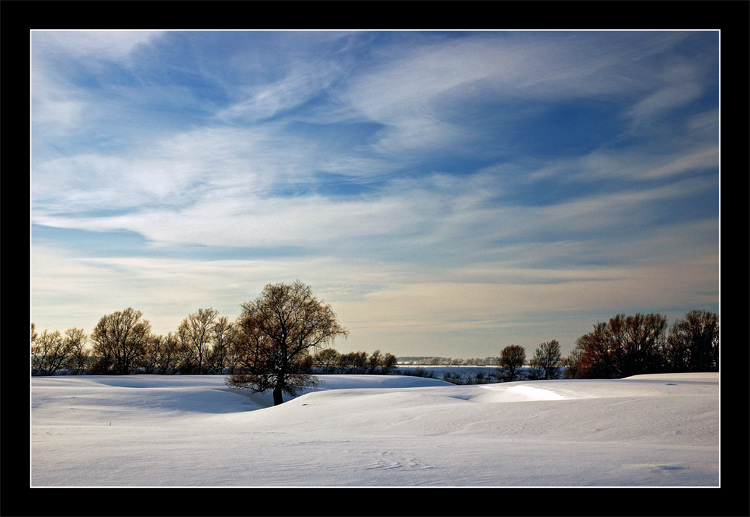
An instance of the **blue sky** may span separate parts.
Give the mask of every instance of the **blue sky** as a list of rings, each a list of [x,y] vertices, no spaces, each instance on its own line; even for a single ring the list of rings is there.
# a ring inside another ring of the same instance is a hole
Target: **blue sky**
[[[337,349],[458,357],[494,357],[508,344],[524,345],[529,356],[540,343],[557,338],[566,354],[594,324],[620,313],[660,312],[673,321],[692,309],[719,311],[719,31],[164,31],[32,31],[31,318],[39,329],[93,328],[101,316],[130,306],[142,311],[157,333],[166,334],[199,308],[212,307],[232,319],[268,283],[301,280],[333,308],[351,336],[336,343]]]

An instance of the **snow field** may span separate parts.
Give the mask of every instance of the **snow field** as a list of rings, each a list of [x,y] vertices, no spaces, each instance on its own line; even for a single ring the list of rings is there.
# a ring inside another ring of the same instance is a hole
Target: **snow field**
[[[620,380],[554,380],[456,386],[436,379],[403,376],[321,375],[322,385],[274,408],[269,394],[253,394],[226,389],[223,376],[65,376],[32,378],[31,486],[89,486],[422,487],[719,486],[719,379],[718,374],[642,375]]]

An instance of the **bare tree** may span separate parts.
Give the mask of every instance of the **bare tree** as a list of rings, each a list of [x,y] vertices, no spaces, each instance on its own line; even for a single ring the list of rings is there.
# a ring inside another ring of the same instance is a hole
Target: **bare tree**
[[[241,359],[244,355],[245,346],[240,339],[241,333],[237,324],[233,323],[229,330],[227,338],[227,354],[225,358],[225,363],[229,374],[233,375],[235,371],[240,365]]]
[[[138,360],[137,366],[143,368],[144,372],[149,374],[157,372],[158,352],[161,341],[163,339],[161,335],[153,334],[153,333],[148,336],[144,345],[144,352]]]
[[[64,339],[69,350],[70,355],[68,364],[71,369],[75,370],[75,373],[79,374],[86,369],[88,363],[90,358],[90,354],[86,347],[87,341],[87,336],[83,329],[72,328],[67,330]]]
[[[380,372],[383,374],[389,374],[393,372],[397,367],[397,357],[390,353],[386,353],[381,357],[379,365],[380,367]]]
[[[128,374],[136,362],[145,352],[145,346],[151,330],[151,326],[149,320],[142,320],[142,313],[131,308],[128,308],[121,312],[119,311],[102,317],[92,333],[91,338],[94,344],[93,348],[94,352],[99,359],[97,369],[103,372],[112,372],[116,374]]]
[[[612,318],[607,323],[599,322],[594,327],[594,331],[580,337],[576,342],[577,356],[576,375],[585,378],[620,378],[638,374],[659,372],[663,369],[664,332],[666,328],[666,317],[659,314],[638,314],[632,316],[618,315]]]
[[[568,356],[563,359],[563,366],[565,366],[564,377],[569,379],[576,378],[580,377],[580,370],[583,352],[581,348],[576,347]]]
[[[345,372],[345,373],[356,374],[366,373],[368,365],[368,355],[364,350],[359,352],[351,352],[339,355],[338,366],[339,370]]]
[[[665,316],[653,313],[647,314],[638,313],[632,316],[623,317],[619,315],[610,320],[610,327],[613,334],[612,338],[619,344],[619,353],[616,363],[619,376],[624,377],[638,374],[660,372],[663,367],[661,354],[664,344],[667,321]]]
[[[331,374],[336,372],[338,365],[339,356],[340,356],[339,352],[332,348],[324,348],[314,355],[315,365],[319,368],[321,373],[326,374]]]
[[[502,349],[499,361],[499,366],[502,370],[507,381],[515,381],[518,375],[518,372],[525,362],[525,349],[518,345],[509,345]]]
[[[177,333],[182,344],[194,353],[197,363],[197,373],[203,373],[204,363],[207,357],[213,335],[214,321],[219,312],[209,307],[208,309],[198,309],[198,312],[190,315],[183,320],[178,328]]]
[[[210,370],[222,373],[224,369],[227,365],[227,361],[230,355],[231,344],[234,334],[233,323],[229,321],[228,317],[222,316],[215,321],[212,327],[213,344],[208,359]]]
[[[283,283],[266,285],[261,295],[255,300],[242,304],[243,310],[237,321],[243,352],[241,363],[242,371],[228,378],[227,385],[233,388],[248,388],[256,392],[273,391],[274,406],[283,403],[283,393],[294,395],[304,388],[314,385],[318,379],[304,371],[309,365],[309,356],[311,352],[332,343],[337,336],[347,336],[348,332],[339,324],[331,307],[313,296],[311,288],[299,281],[289,284]]]
[[[670,330],[665,349],[666,361],[670,370],[677,371],[719,371],[719,320],[717,314],[701,310],[692,310],[686,314],[684,319],[675,321]]]
[[[556,340],[552,340],[540,344],[535,351],[534,356],[530,361],[530,365],[532,369],[537,371],[535,377],[546,379],[552,379],[557,378],[560,367],[562,363],[560,348],[560,343]]]
[[[166,336],[159,336],[155,344],[155,353],[156,355],[154,367],[157,372],[162,374],[167,373],[174,373],[177,368],[180,357],[181,345],[176,335],[169,331]]]
[[[397,358],[390,353],[382,354],[380,350],[376,350],[367,360],[367,373],[373,374],[377,373],[380,374],[387,374],[396,368]]]
[[[64,340],[59,331],[52,332],[44,330],[41,335],[36,335],[32,329],[32,338],[33,338],[31,350],[32,354],[32,367],[34,371],[41,375],[52,375],[64,365],[69,358],[70,348],[70,344]]]
[[[593,331],[578,338],[575,345],[581,352],[578,356],[578,372],[581,377],[588,378],[612,378],[617,377],[618,373],[616,362],[620,345],[610,337],[610,331],[607,323],[599,322],[594,325]]]
[[[382,358],[382,354],[380,350],[376,350],[367,360],[367,373],[374,374],[378,372],[381,365]]]

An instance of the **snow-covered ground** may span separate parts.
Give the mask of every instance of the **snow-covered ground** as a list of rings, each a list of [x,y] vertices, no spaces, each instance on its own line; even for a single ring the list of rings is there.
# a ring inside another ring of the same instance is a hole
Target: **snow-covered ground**
[[[250,395],[225,388],[223,376],[64,376],[32,378],[31,487],[64,486],[94,486],[403,487],[719,486],[719,374],[695,373],[638,376],[619,380],[555,380],[457,386],[435,379],[404,376],[321,375],[322,385],[274,408],[268,395]]]

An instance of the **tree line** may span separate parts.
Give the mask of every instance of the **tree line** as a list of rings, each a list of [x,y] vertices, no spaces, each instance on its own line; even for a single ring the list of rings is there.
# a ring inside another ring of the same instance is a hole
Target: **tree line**
[[[719,319],[717,313],[701,310],[692,310],[669,327],[666,316],[654,313],[629,315],[619,314],[604,322],[595,323],[593,331],[578,338],[574,350],[566,357],[561,356],[560,343],[556,340],[540,343],[527,363],[526,349],[519,345],[509,345],[503,348],[496,362],[498,371],[464,375],[449,371],[440,375],[419,366],[409,374],[418,376],[438,378],[457,384],[477,384],[493,382],[566,378],[621,378],[639,374],[702,371],[719,371]],[[422,361],[419,365],[451,365],[449,361]]]
[[[274,402],[279,404],[283,393],[293,394],[316,383],[314,375],[335,373],[390,374],[397,368],[397,358],[389,353],[352,352],[343,354],[330,347],[336,337],[346,337],[349,333],[338,322],[330,306],[318,300],[307,285],[297,281],[291,284],[268,284],[258,298],[243,304],[241,313],[234,322],[211,308],[200,309],[182,320],[175,331],[164,336],[152,333],[150,323],[141,312],[130,308],[103,316],[88,337],[82,329],[70,328],[63,334],[56,330],[38,333],[31,322],[31,368],[34,375],[52,375],[65,368],[69,373],[116,374],[145,373],[168,374],[226,374],[228,387],[274,392]],[[593,331],[579,337],[571,354],[563,359],[557,339],[541,343],[527,364],[524,346],[506,345],[497,359],[498,375],[483,376],[480,382],[512,381],[520,379],[591,378],[617,378],[646,373],[700,371],[719,371],[719,323],[717,314],[694,309],[668,327],[666,317],[660,314],[617,315],[607,321],[595,324]]]
[[[565,360],[567,376],[574,378],[619,378],[640,374],[670,372],[719,371],[719,319],[717,314],[703,310],[691,310],[682,319],[678,319],[668,328],[667,318],[659,313],[627,315],[619,314],[605,322],[596,323],[592,331],[578,338],[575,349]]]
[[[75,328],[68,329],[63,336],[58,330],[37,333],[34,323],[31,324],[31,345],[32,375],[52,375],[63,368],[74,374],[129,374],[137,372],[164,374],[177,374],[221,373],[236,366],[238,358],[238,348],[235,341],[236,332],[235,325],[224,316],[220,318],[214,309],[201,309],[183,319],[175,332],[170,331],[166,336],[152,333],[150,321],[143,319],[143,312],[130,308],[102,316],[91,334],[87,336],[83,329]]]
[[[595,323],[594,330],[578,338],[574,350],[566,357],[561,357],[559,343],[555,340],[539,345],[530,361],[524,377],[528,379],[546,379],[557,378],[561,375],[567,378],[621,378],[641,374],[701,371],[719,371],[719,319],[717,314],[703,310],[692,310],[669,327],[666,316],[656,313],[628,315],[618,314],[607,321]],[[499,359],[499,367],[504,373],[504,380],[517,380],[526,360],[525,349],[517,345],[511,345],[504,348]]]
[[[398,362],[402,364],[428,366],[479,366],[498,365],[498,356],[492,356],[481,358],[458,358],[435,356],[398,356]]]
[[[332,308],[315,297],[310,287],[299,281],[266,285],[259,297],[242,305],[242,311],[234,323],[211,308],[201,309],[183,319],[175,332],[169,332],[166,336],[153,334],[149,320],[144,320],[142,312],[129,308],[103,316],[89,337],[80,329],[68,329],[63,336],[59,331],[37,332],[33,321],[31,325],[31,374],[52,375],[65,367],[74,373],[115,374],[123,375],[136,372],[167,374],[171,373],[200,374],[215,373],[228,374],[225,383],[232,389],[251,389],[256,392],[272,391],[275,405],[283,402],[283,393],[294,395],[302,389],[317,385],[316,371],[355,373],[387,373],[397,366],[395,356],[377,351],[370,357],[364,352],[341,354],[328,348],[336,338],[348,336],[348,331],[340,325]],[[85,346],[88,340],[92,345],[90,349]]]
[[[522,379],[530,380],[559,378],[560,372],[564,370],[565,359],[561,357],[560,345],[557,340],[553,340],[540,344],[536,349],[533,356],[527,366],[525,348],[518,345],[510,345],[503,348],[499,357],[494,358],[491,364],[495,367],[494,371],[470,373],[461,373],[449,370],[437,376],[434,371],[426,369],[423,363],[407,374],[423,377],[438,378],[456,384],[482,384],[500,382],[510,382]],[[428,363],[434,366],[450,366],[454,363]]]
[[[181,327],[193,327],[193,332],[171,332],[164,336],[151,333],[145,336],[144,330],[150,325],[137,310],[129,309],[104,316],[99,322],[110,329],[106,338],[101,332],[89,336],[80,328],[70,328],[64,333],[44,330],[41,334],[37,333],[34,323],[31,324],[31,362],[33,375],[53,375],[64,370],[70,374],[130,374],[137,373],[160,374],[233,374],[238,368],[242,351],[234,323],[222,317],[209,318],[214,309],[200,309],[183,320]],[[309,373],[328,374],[393,374],[397,367],[397,356],[377,350],[371,354],[364,351],[342,353],[332,348],[324,348],[312,354],[307,354],[300,364],[301,369]],[[114,338],[119,334],[121,339]]]

